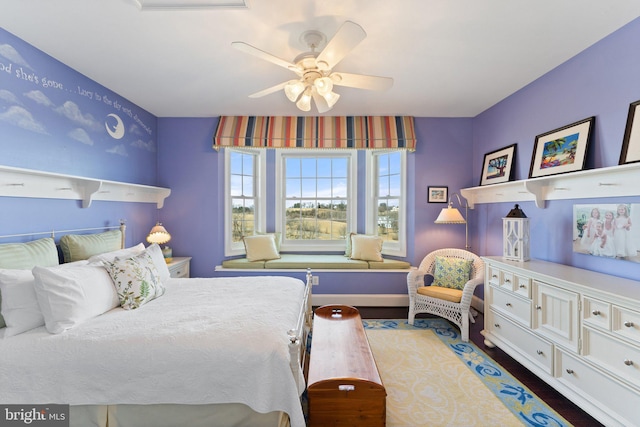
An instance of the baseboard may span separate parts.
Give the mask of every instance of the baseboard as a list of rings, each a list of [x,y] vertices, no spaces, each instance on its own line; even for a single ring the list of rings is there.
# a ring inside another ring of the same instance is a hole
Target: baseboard
[[[319,306],[333,304],[367,307],[408,307],[409,303],[408,295],[398,294],[313,294],[312,299],[313,306]]]
[[[408,295],[398,294],[313,294],[312,301],[313,306],[319,306],[333,304],[367,307],[408,307],[409,303]],[[476,296],[473,297],[471,306],[479,312],[484,313],[484,301]]]

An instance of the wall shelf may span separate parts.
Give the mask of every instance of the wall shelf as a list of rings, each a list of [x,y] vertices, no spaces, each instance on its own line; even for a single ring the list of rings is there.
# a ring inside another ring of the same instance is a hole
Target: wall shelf
[[[19,168],[0,166],[0,196],[7,197],[47,198],[81,200],[83,208],[89,208],[93,200],[106,201],[156,203],[159,210],[163,207],[164,201],[170,194],[171,190],[166,188],[135,184],[69,175]]]
[[[640,196],[640,162],[622,165],[529,179],[477,187],[461,189],[461,193],[472,209],[475,204],[511,202],[534,201],[537,207],[545,209],[545,201],[550,200],[617,197],[622,196]]]

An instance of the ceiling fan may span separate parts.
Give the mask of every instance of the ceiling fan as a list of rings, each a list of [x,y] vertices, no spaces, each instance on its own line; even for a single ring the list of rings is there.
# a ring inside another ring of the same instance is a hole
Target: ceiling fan
[[[370,90],[386,90],[393,85],[393,78],[338,72],[332,69],[355,47],[366,37],[366,33],[360,25],[350,21],[346,21],[321,51],[316,51],[326,43],[326,35],[316,30],[305,31],[299,39],[308,46],[309,51],[299,55],[291,62],[275,56],[246,43],[238,41],[232,43],[233,47],[241,51],[263,59],[290,70],[297,75],[298,79],[290,80],[249,95],[252,98],[258,98],[278,91],[282,89],[289,100],[296,103],[297,107],[303,111],[310,111],[312,98],[320,114],[330,110],[341,96],[333,91],[334,86],[342,86]]]

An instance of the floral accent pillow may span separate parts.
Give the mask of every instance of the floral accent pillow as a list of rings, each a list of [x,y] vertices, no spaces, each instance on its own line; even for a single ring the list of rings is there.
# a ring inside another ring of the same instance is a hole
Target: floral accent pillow
[[[455,258],[436,256],[436,260],[434,272],[434,280],[432,285],[437,286],[462,290],[467,282],[469,281],[472,268],[473,261]]]
[[[161,282],[159,273],[150,254],[146,251],[133,257],[127,258],[117,258],[112,262],[104,262],[105,267],[109,273],[116,288],[120,304],[125,309],[135,309],[140,307],[150,301],[163,295],[165,291],[165,289]]]

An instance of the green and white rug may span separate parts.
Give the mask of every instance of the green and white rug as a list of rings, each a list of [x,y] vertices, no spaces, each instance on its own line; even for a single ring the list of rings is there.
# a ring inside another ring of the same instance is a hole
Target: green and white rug
[[[464,343],[460,340],[459,331],[442,318],[416,319],[414,326],[408,325],[406,320],[362,320],[383,382],[387,392],[387,427],[447,426],[569,426],[570,424],[476,346],[472,343]]]

